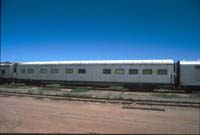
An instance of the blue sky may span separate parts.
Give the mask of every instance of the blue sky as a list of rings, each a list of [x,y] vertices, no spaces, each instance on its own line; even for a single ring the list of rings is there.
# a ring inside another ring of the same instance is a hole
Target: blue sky
[[[200,0],[2,0],[1,7],[1,61],[46,61],[69,60],[100,60],[104,59],[108,60],[113,59],[172,59],[176,60],[180,59],[193,60],[200,58]]]

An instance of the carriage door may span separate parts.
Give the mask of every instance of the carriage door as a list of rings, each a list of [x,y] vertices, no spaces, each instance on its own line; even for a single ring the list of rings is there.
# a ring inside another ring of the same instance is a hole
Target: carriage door
[[[13,69],[13,80],[14,82],[17,76],[17,64],[14,64]]]

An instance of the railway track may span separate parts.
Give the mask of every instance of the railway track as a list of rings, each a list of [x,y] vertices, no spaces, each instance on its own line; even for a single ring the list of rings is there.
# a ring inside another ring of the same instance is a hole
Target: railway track
[[[155,106],[165,106],[182,107],[199,108],[200,108],[200,102],[190,102],[186,101],[182,102],[177,101],[173,101],[155,100],[133,100],[135,99],[129,100],[122,100],[110,99],[96,98],[74,97],[69,97],[57,95],[51,95],[31,94],[27,93],[9,92],[4,92],[0,91],[0,96],[13,96],[28,97],[32,97],[40,99],[45,98],[47,98],[55,100],[64,100],[75,101],[92,102],[106,103],[117,104],[128,105],[128,108],[131,108],[133,104],[134,105],[138,105]]]

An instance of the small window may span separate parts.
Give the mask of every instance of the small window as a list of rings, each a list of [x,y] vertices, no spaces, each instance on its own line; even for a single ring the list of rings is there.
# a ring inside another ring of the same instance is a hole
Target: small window
[[[22,74],[25,73],[25,69],[21,69],[21,72]]]
[[[33,73],[35,71],[32,69],[28,69],[28,73]]]
[[[103,69],[103,74],[111,74],[111,69]]]
[[[129,69],[129,74],[138,74],[138,69]]]
[[[124,69],[116,69],[115,72],[115,74],[124,74]]]
[[[152,69],[143,69],[143,74],[146,75],[151,75],[152,73]]]
[[[14,68],[14,73],[18,72],[17,71],[17,68]]]
[[[5,70],[1,70],[1,74],[4,75],[5,74]]]
[[[58,73],[58,69],[51,69],[51,73],[56,73],[54,74]]]
[[[200,69],[200,65],[196,65],[198,66],[195,66],[196,69]]]
[[[47,69],[40,69],[40,73],[45,74],[47,73]]]
[[[81,74],[85,74],[86,73],[86,69],[78,69],[78,73]]]
[[[72,74],[73,73],[73,69],[65,69],[65,73],[68,74]]]
[[[157,72],[158,75],[167,75],[167,69],[158,69]]]

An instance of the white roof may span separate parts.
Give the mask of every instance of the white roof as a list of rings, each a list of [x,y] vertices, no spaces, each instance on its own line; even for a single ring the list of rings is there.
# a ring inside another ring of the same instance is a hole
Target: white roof
[[[180,64],[185,65],[200,65],[200,60],[195,60],[197,61],[180,61]]]
[[[1,66],[8,65],[13,65],[13,63],[0,63]]]
[[[172,64],[175,62],[172,60],[97,60],[93,61],[95,60],[92,60],[88,61],[54,61],[38,62],[21,62],[18,64],[29,65],[42,65],[57,64]]]

